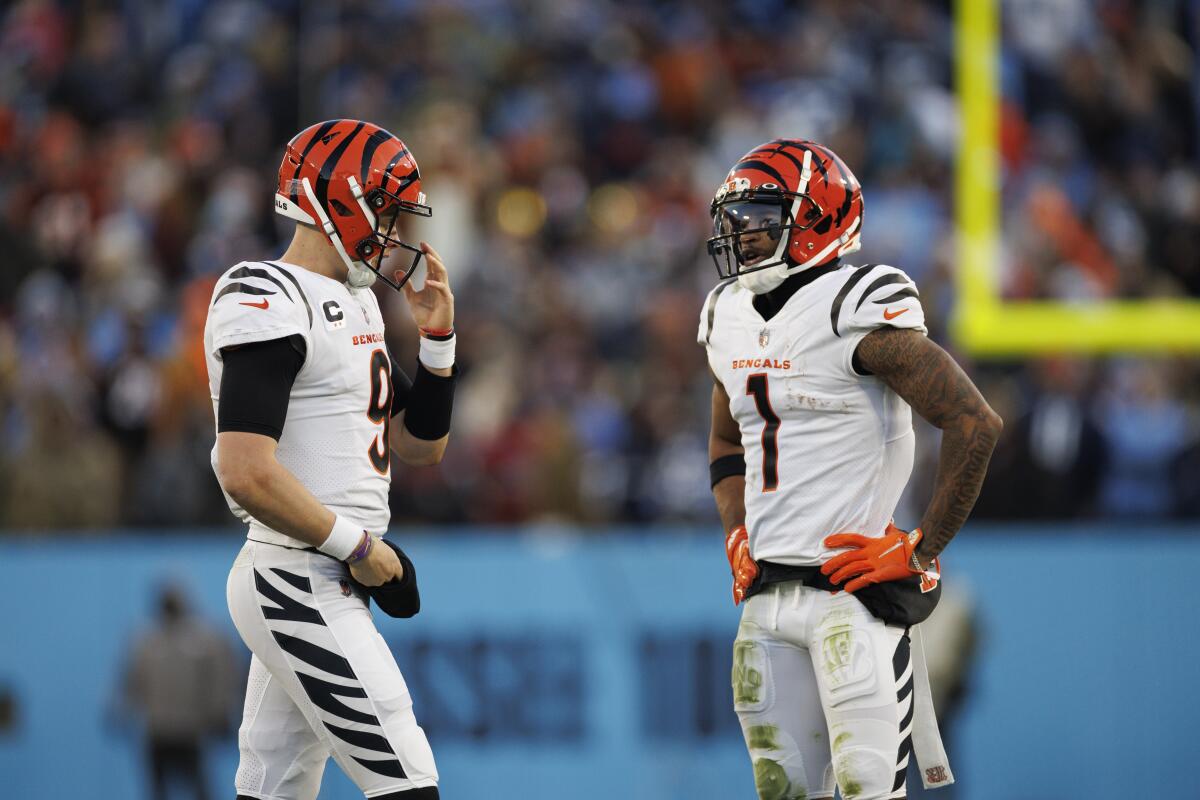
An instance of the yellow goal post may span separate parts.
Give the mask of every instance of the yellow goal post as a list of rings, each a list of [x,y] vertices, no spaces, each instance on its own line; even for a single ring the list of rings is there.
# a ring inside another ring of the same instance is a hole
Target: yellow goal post
[[[1184,299],[1122,300],[1096,302],[1004,301],[999,287],[999,238],[1001,227],[999,148],[999,20],[1001,0],[955,0],[955,70],[960,126],[956,171],[955,221],[957,230],[956,311],[950,329],[957,344],[975,357],[1010,357],[1063,353],[1086,354],[1129,353],[1200,353],[1200,301]]]

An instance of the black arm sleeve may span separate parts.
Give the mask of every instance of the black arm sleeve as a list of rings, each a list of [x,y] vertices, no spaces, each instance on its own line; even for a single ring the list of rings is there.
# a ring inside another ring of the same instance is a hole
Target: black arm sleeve
[[[458,373],[457,366],[452,367],[451,376],[441,376],[433,374],[419,361],[404,422],[405,429],[416,438],[428,441],[437,441],[448,434],[451,420],[455,386]]]
[[[412,381],[389,352],[391,364],[392,400],[391,407],[391,416],[394,416],[407,408],[412,387]]]
[[[290,394],[294,381],[304,362],[306,347],[302,337],[294,335],[289,337],[225,348],[221,351],[223,364],[218,406],[218,432],[239,431],[267,435],[279,441],[284,426]]]

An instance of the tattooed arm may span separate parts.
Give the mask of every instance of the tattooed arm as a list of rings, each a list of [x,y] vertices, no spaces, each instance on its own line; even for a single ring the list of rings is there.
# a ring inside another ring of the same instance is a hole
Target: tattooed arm
[[[712,396],[712,420],[709,442],[709,458],[710,462],[722,457],[744,455],[739,426],[730,413],[730,400],[724,388],[714,377],[715,383]],[[743,475],[730,475],[712,487],[719,514],[726,532],[738,525],[744,524],[746,515],[744,502],[745,480]]]
[[[915,330],[880,328],[863,337],[856,350],[853,363],[858,371],[878,376],[927,421],[942,431],[941,449],[933,496],[920,524],[923,535],[916,554],[926,566],[943,550],[965,522],[978,496],[992,452],[1003,426],[1002,420],[989,406],[970,379],[942,348]]]

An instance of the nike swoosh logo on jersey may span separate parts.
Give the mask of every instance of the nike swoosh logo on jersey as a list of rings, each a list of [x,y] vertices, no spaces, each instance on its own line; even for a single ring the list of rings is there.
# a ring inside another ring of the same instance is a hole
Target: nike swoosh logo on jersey
[[[264,310],[269,307],[269,300],[265,298],[260,302],[255,303],[253,302],[240,302],[241,305],[253,307]]]
[[[899,310],[894,312],[887,309],[884,310],[883,315],[886,320],[890,320],[904,313],[910,309],[907,308],[903,308]]]

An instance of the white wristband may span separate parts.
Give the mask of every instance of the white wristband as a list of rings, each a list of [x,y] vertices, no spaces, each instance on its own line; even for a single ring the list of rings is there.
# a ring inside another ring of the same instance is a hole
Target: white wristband
[[[340,561],[346,560],[354,551],[361,541],[364,532],[363,528],[339,516],[335,516],[335,521],[330,533],[326,539],[317,549],[321,552],[333,557]]]
[[[435,340],[421,336],[418,356],[420,361],[427,369],[448,369],[454,366],[455,360],[455,352],[456,336],[443,340]]]

